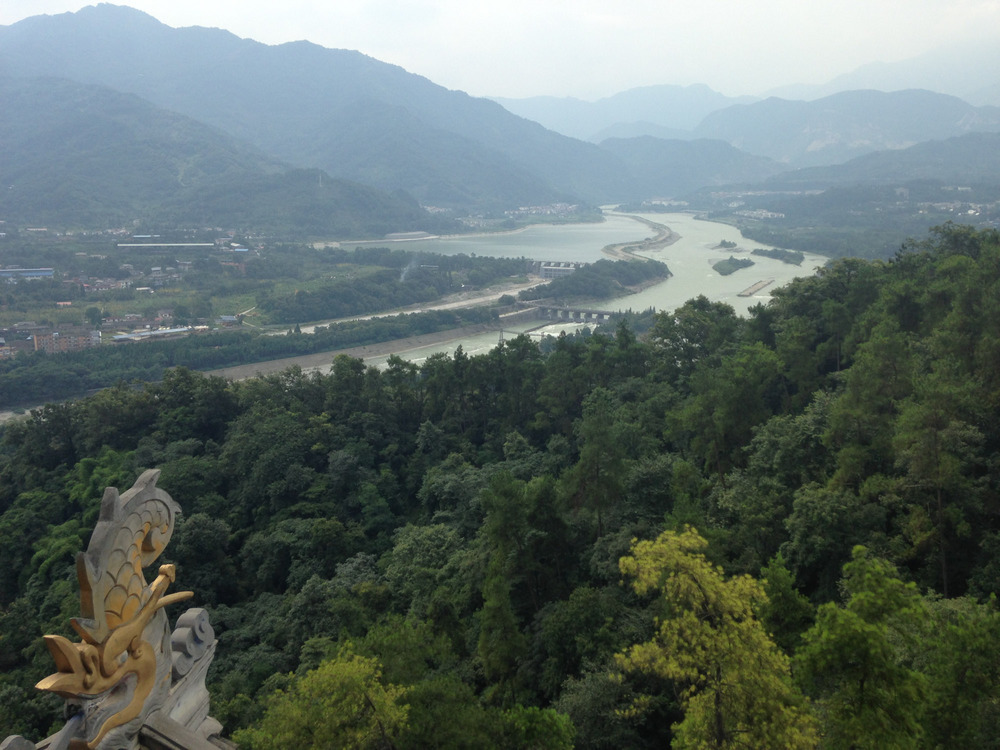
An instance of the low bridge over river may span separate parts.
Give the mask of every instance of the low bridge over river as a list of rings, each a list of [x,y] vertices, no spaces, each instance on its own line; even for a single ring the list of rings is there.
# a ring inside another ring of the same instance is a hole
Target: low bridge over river
[[[551,320],[584,321],[608,321],[614,313],[610,311],[589,308],[571,307],[551,305],[538,305],[535,309],[539,318]]]

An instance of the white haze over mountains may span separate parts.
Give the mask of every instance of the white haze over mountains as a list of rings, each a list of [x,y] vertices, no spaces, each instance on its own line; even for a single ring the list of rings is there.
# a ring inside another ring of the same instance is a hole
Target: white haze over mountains
[[[334,3],[297,0],[134,0],[126,3],[171,26],[213,26],[269,44],[305,39],[327,47],[357,50],[385,62],[393,63],[449,88],[492,97],[569,96],[592,101],[642,86],[704,84],[729,96],[769,94],[813,98],[844,89],[872,86],[885,89],[920,87],[962,96],[975,104],[1000,103],[1000,66],[976,50],[1000,49],[1000,2],[989,0],[762,0],[751,3],[717,0],[506,0],[502,3],[461,0],[340,0]],[[76,11],[87,4],[79,0],[4,0],[0,5],[0,26],[31,16]]]
[[[819,86],[795,85],[771,91],[767,94],[793,99],[816,99],[846,90],[873,89],[888,91],[918,88],[954,95],[976,106],[991,105],[1000,106],[1000,42],[992,40],[984,42],[973,42],[958,44],[928,52],[911,59],[895,63],[870,63]]]

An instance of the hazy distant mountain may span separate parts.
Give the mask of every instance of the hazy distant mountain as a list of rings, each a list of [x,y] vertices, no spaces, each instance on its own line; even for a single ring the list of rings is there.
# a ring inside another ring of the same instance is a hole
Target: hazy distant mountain
[[[432,229],[436,222],[409,196],[392,196],[367,186],[332,179],[316,170],[291,169],[207,125],[155,107],[137,96],[60,79],[0,79],[0,137],[5,153],[0,168],[0,217],[21,223],[80,228],[106,228],[133,224],[199,227],[203,226],[279,231],[284,235],[375,236],[406,229]]]
[[[430,126],[403,107],[376,100],[359,100],[348,106],[332,110],[318,131],[304,130],[301,138],[290,141],[285,153],[293,162],[336,165],[338,173],[351,175],[352,179],[388,190],[404,185],[406,191],[429,203],[448,206],[507,206],[573,200],[573,192],[557,190],[543,178],[520,166],[499,151],[486,148],[471,139]]]
[[[628,166],[633,176],[635,191],[644,199],[674,197],[706,186],[757,182],[780,171],[782,166],[770,159],[749,155],[719,140],[667,140],[644,136],[635,138],[606,140],[601,143],[601,148],[611,151]]]
[[[137,10],[104,4],[74,13],[34,17],[0,29],[0,66],[10,74],[21,76],[55,75],[137,94],[160,106],[182,113],[241,138],[273,156],[303,167],[318,167],[342,178],[369,181],[383,188],[407,190],[426,203],[448,205],[534,203],[575,195],[594,202],[616,196],[627,181],[620,163],[595,146],[570,139],[507,112],[494,102],[445,89],[426,79],[353,51],[326,49],[304,41],[271,47],[215,29],[193,28],[173,29]]]
[[[839,165],[806,168],[779,174],[768,180],[769,186],[824,189],[832,186],[860,184],[873,185],[899,185],[920,180],[960,186],[989,184],[1000,185],[1000,133],[974,133],[954,138],[924,142],[902,150],[881,151],[861,156]]]
[[[996,106],[1000,107],[1000,79],[997,82],[978,89],[972,92],[965,97],[967,101],[984,105]]]
[[[521,99],[499,98],[494,99],[511,112],[539,123],[550,129],[572,137],[597,142],[609,137],[633,137],[641,135],[676,138],[691,130],[709,113],[735,104],[753,101],[751,97],[731,98],[700,84],[690,86],[660,85],[635,88],[592,102],[570,97],[566,98],[544,96]],[[628,130],[612,130],[620,127]]]
[[[911,89],[924,89],[959,97],[976,106],[991,105],[1000,106],[1000,46],[991,40],[978,43],[966,43],[937,49],[909,59],[891,63],[877,62],[868,64],[821,85],[794,85],[776,89],[768,94],[788,99],[815,99],[850,90],[873,89],[887,92]]]
[[[886,93],[868,90],[844,92],[810,102],[773,98],[747,105],[736,105],[709,115],[695,130],[699,137],[721,139],[744,151],[768,157],[793,166],[809,166],[840,163],[865,153],[882,150],[905,148],[923,141],[947,138],[972,132],[1000,130],[1000,109],[993,107],[975,107],[955,97],[919,90],[911,90]]]
[[[590,140],[599,144],[611,138],[635,138],[645,136],[669,140],[691,140],[695,137],[692,131],[676,129],[641,121],[626,123],[616,123],[596,133]]]

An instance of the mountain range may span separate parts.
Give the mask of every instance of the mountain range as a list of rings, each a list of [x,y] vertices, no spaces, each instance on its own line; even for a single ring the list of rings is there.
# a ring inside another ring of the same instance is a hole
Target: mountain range
[[[545,203],[575,195],[603,201],[618,193],[625,183],[619,164],[599,147],[562,136],[510,113],[496,103],[443,88],[426,79],[353,51],[328,49],[306,42],[269,46],[216,29],[192,28],[172,29],[140,11],[104,4],[69,14],[33,17],[0,30],[0,68],[13,76],[59,76],[135,94],[158,106],[200,120],[295,166],[325,169],[336,177],[366,182],[382,189],[407,191],[425,204],[453,206]]]
[[[672,140],[718,139],[751,154],[767,157],[791,167],[841,163],[865,152],[905,148],[921,141],[959,136],[968,132],[1000,131],[1000,106],[974,106],[957,97],[921,89],[910,89],[886,92],[872,89],[842,91],[812,100],[795,100],[774,96],[761,100],[727,98],[703,86],[659,86],[634,89],[596,102],[545,97],[518,100],[497,99],[510,110],[535,119],[556,131],[602,144],[609,138],[632,138],[646,136]]]
[[[401,229],[442,231],[449,223],[426,213],[411,197],[328,177],[316,169],[291,168],[198,121],[155,107],[137,96],[98,86],[59,79],[0,79],[0,139],[6,152],[1,170],[0,215],[24,223],[70,227],[160,226],[205,226],[279,231],[285,236],[378,236]]]
[[[432,217],[417,205],[449,209],[460,214],[558,202],[590,204],[676,196],[703,186],[758,183],[788,169],[829,166],[881,150],[890,153],[924,142],[1000,130],[1000,108],[923,90],[842,92],[809,101],[732,99],[703,86],[656,86],[630,90],[594,103],[573,99],[493,100],[471,97],[355,51],[328,49],[306,42],[268,46],[218,29],[172,28],[132,8],[103,4],[60,15],[36,16],[0,29],[0,82],[4,86],[3,143],[12,153],[0,163],[0,180],[11,189],[0,201],[0,211],[12,216],[37,216],[40,222],[61,210],[99,222],[152,215],[235,221],[276,210],[274,199],[295,184],[293,204],[282,208],[280,222],[305,224],[314,232],[379,232],[433,226]],[[351,222],[344,211],[349,209],[368,214]]]
[[[900,184],[918,181],[930,181],[962,186],[975,185],[1000,185],[1000,133],[985,132],[969,134],[952,138],[922,142],[905,149],[879,151],[863,155],[841,164],[814,167],[782,172],[766,180],[764,184],[773,188],[812,190],[852,184],[883,185]]]

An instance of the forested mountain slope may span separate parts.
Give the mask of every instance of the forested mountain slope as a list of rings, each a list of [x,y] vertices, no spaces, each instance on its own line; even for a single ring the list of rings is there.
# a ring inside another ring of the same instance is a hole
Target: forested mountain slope
[[[103,229],[119,227],[220,227],[276,233],[286,237],[380,237],[391,231],[442,229],[447,224],[428,215],[410,196],[388,194],[365,185],[333,179],[317,170],[294,169],[203,123],[154,106],[134,95],[62,79],[21,79],[0,77],[0,137],[6,150],[0,170],[4,187],[0,194],[0,216],[11,223],[76,229]]]
[[[900,185],[916,181],[930,181],[950,186],[989,185],[1000,185],[1000,133],[982,132],[919,143],[904,149],[879,151],[854,158],[842,164],[805,168],[779,174],[767,181],[769,188],[825,188],[835,185],[865,184],[872,185]]]
[[[1000,615],[991,596],[1000,586],[1000,526],[997,456],[1000,452],[1000,234],[949,225],[885,263],[847,259],[783,289],[747,319],[702,298],[658,316],[642,339],[623,324],[615,333],[560,339],[544,349],[521,336],[481,357],[436,355],[419,366],[395,358],[381,371],[341,357],[329,375],[287,373],[233,384],[175,369],[161,384],[108,390],[80,402],[49,406],[5,427],[0,445],[0,643],[0,727],[40,737],[53,721],[52,707],[30,687],[52,667],[38,639],[43,632],[63,632],[77,605],[72,558],[89,536],[105,485],[128,486],[144,467],[162,467],[160,483],[185,509],[170,549],[181,585],[209,608],[220,642],[212,684],[214,713],[246,747],[319,746],[296,727],[317,728],[336,739],[358,729],[307,700],[309,688],[382,707],[363,713],[401,747],[733,747],[737,736],[757,747],[984,747],[1000,734]]]

